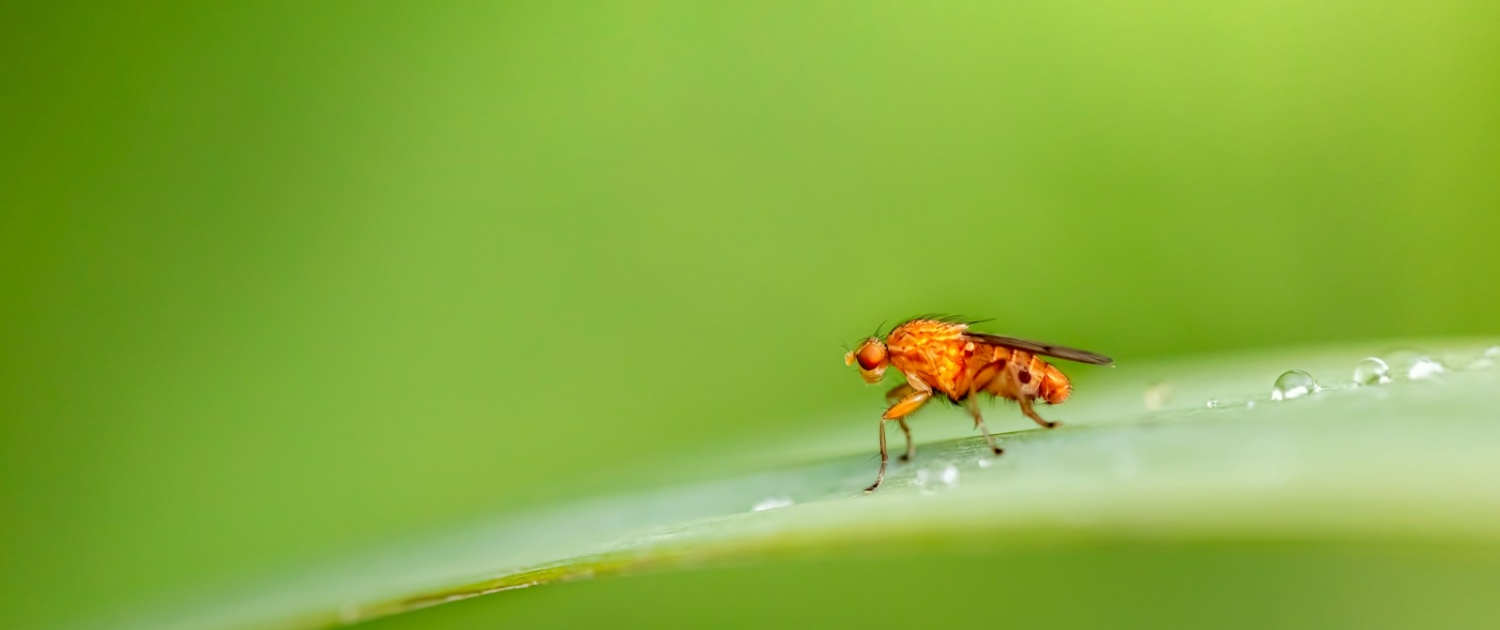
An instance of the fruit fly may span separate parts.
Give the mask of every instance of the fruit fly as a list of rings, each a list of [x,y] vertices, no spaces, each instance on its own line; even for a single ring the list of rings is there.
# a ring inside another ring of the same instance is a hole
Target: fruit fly
[[[887,421],[897,421],[907,440],[903,462],[912,459],[916,450],[906,419],[935,396],[945,396],[951,403],[964,405],[996,456],[1003,452],[985,426],[979,410],[977,393],[1017,401],[1023,414],[1047,429],[1059,424],[1042,418],[1034,409],[1034,400],[1056,405],[1066,401],[1072,388],[1069,379],[1059,370],[1039,357],[1045,356],[1098,365],[1112,364],[1110,357],[1078,349],[970,331],[971,323],[948,317],[923,316],[898,324],[882,342],[878,335],[867,338],[857,348],[845,354],[845,365],[857,365],[861,377],[868,383],[879,383],[887,367],[894,366],[907,380],[885,394],[890,407],[882,414],[879,424],[880,466],[876,481],[864,491],[873,493],[882,483],[889,461],[885,428]]]

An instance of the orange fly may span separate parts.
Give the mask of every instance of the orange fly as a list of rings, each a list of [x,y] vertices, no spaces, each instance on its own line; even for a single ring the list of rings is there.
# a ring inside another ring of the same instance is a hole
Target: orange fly
[[[949,401],[965,406],[996,456],[1003,452],[983,423],[976,395],[981,393],[1016,401],[1025,415],[1047,429],[1058,425],[1037,415],[1033,403],[1038,399],[1051,405],[1065,402],[1072,388],[1069,380],[1061,371],[1038,357],[1047,356],[1096,365],[1111,365],[1110,357],[1073,348],[969,331],[970,324],[950,317],[923,316],[897,325],[884,340],[872,335],[844,356],[846,365],[856,365],[865,382],[878,384],[888,366],[894,366],[907,380],[885,394],[890,407],[882,414],[879,426],[881,464],[877,479],[865,492],[872,492],[881,486],[889,460],[885,429],[886,421],[897,420],[906,437],[906,451],[901,460],[908,461],[914,456],[915,448],[906,419],[936,395],[946,396]]]

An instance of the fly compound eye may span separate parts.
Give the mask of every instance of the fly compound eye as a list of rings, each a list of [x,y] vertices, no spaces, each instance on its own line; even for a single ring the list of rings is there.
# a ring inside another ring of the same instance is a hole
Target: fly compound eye
[[[861,368],[868,371],[883,367],[887,360],[887,353],[885,345],[879,341],[872,339],[862,344],[856,354],[856,358]]]

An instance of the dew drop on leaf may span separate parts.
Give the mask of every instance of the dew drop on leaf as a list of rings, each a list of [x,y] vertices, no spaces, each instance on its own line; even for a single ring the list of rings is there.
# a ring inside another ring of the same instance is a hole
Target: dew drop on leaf
[[[957,467],[953,465],[948,465],[943,470],[940,477],[943,484],[949,487],[954,487],[957,485],[959,477],[959,471]]]
[[[1318,385],[1311,375],[1301,370],[1290,370],[1280,375],[1276,380],[1271,391],[1271,399],[1276,401],[1287,400],[1304,396],[1308,394],[1315,393],[1318,389]]]
[[[769,497],[758,502],[752,507],[752,511],[762,511],[787,507],[793,504],[792,499],[785,497]]]
[[[1163,409],[1171,399],[1172,392],[1172,388],[1170,384],[1165,382],[1160,382],[1147,389],[1144,393],[1144,404],[1147,410],[1154,411],[1158,411]]]
[[[1391,381],[1389,365],[1383,360],[1376,357],[1367,357],[1359,362],[1354,369],[1353,378],[1355,384],[1359,386],[1366,386],[1386,384]]]
[[[1423,357],[1413,362],[1406,370],[1407,377],[1412,380],[1423,380],[1431,378],[1440,374],[1446,371],[1445,365],[1429,357]]]
[[[1432,358],[1428,353],[1410,349],[1398,349],[1387,354],[1385,358],[1390,367],[1393,377],[1414,380],[1423,380],[1431,378],[1447,371],[1446,365]]]
[[[929,493],[933,492],[928,485],[930,474],[927,469],[923,468],[917,470],[910,484],[917,486],[922,493]]]
[[[1466,366],[1470,369],[1482,369],[1494,367],[1500,360],[1500,345],[1488,347],[1482,355],[1470,361]]]

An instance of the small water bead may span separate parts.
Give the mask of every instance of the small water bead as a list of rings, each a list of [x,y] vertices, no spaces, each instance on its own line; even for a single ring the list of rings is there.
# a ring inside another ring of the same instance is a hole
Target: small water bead
[[[1275,381],[1271,394],[1271,399],[1277,401],[1288,400],[1304,396],[1318,391],[1318,385],[1311,375],[1301,370],[1290,370],[1280,375]]]
[[[752,507],[752,511],[762,511],[787,507],[794,503],[789,497],[770,497],[758,502]]]
[[[1211,399],[1206,402],[1206,408],[1210,409],[1214,409],[1220,407],[1220,401],[1217,399]]]
[[[1431,378],[1440,374],[1446,371],[1446,367],[1441,363],[1428,357],[1422,357],[1411,364],[1406,371],[1407,377],[1413,380],[1423,380]]]
[[[1387,363],[1378,357],[1367,357],[1359,362],[1356,366],[1353,375],[1354,383],[1359,386],[1366,386],[1387,384],[1391,381],[1390,369]]]
[[[1493,367],[1500,362],[1500,346],[1491,346],[1485,350],[1483,354],[1466,364],[1469,369],[1481,369]]]
[[[1389,353],[1384,357],[1391,369],[1392,376],[1398,378],[1405,378],[1411,380],[1423,380],[1431,378],[1447,371],[1446,365],[1434,359],[1427,353],[1407,348],[1402,348]]]
[[[1154,411],[1162,410],[1170,400],[1172,395],[1172,389],[1171,385],[1165,382],[1161,382],[1154,385],[1147,389],[1144,394],[1144,404],[1147,410]]]
[[[955,487],[958,483],[959,475],[959,471],[957,467],[953,465],[949,465],[945,467],[941,473],[940,478],[944,485],[951,487]]]

